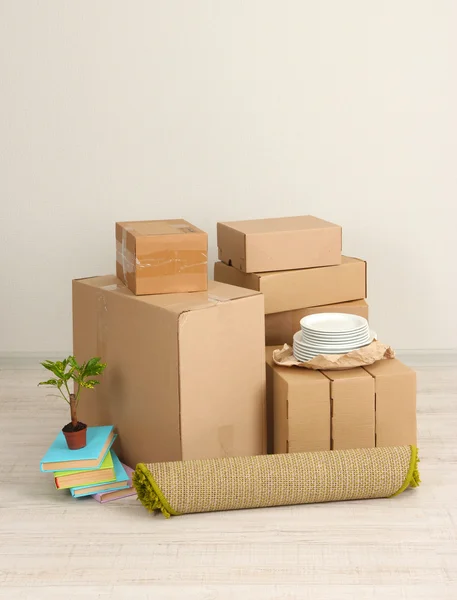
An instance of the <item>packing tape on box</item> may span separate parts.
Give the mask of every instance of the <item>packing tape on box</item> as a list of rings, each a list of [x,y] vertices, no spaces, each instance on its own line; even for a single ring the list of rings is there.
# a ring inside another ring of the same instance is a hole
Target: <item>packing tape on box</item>
[[[123,282],[126,282],[127,274],[136,272],[138,276],[149,277],[157,275],[154,271],[159,271],[165,268],[166,274],[170,274],[170,265],[173,265],[173,274],[182,273],[197,273],[202,272],[206,269],[207,263],[207,257],[206,253],[196,250],[165,250],[145,254],[140,261],[125,245],[125,231],[123,231],[123,238],[122,243],[116,241],[116,260],[121,266]],[[142,273],[141,269],[147,269],[147,273]]]
[[[133,482],[141,502],[149,512],[160,511],[165,517],[194,513],[361,499],[386,498],[400,494],[409,487],[417,487],[420,482],[418,467],[418,454],[416,446],[399,446],[348,450],[343,450],[184,461],[137,465],[133,477]]]

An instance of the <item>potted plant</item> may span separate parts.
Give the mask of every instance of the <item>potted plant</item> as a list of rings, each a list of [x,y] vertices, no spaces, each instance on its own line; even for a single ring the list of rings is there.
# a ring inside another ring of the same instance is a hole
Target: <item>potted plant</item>
[[[48,360],[41,363],[43,367],[52,372],[55,377],[46,381],[41,382],[37,385],[43,385],[55,387],[63,398],[70,406],[71,422],[64,426],[62,430],[67,442],[68,448],[74,450],[82,448],[86,446],[86,437],[87,425],[78,421],[77,412],[80,394],[82,388],[92,389],[101,382],[93,378],[102,374],[106,366],[106,363],[101,363],[99,357],[92,358],[80,365],[76,361],[74,356],[70,356],[62,361],[55,362]]]

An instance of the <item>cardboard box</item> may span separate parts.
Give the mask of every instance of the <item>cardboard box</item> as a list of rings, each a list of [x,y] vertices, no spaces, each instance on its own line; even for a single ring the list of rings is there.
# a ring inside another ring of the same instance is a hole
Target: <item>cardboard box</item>
[[[379,361],[372,366],[341,371],[313,371],[305,369],[280,367],[274,364],[272,359],[273,347],[266,347],[267,376],[267,411],[268,451],[276,453],[309,451],[329,449],[364,448],[368,447],[416,444],[416,373],[396,359]]]
[[[278,272],[246,274],[221,262],[216,262],[214,270],[214,280],[262,292],[265,298],[265,314],[270,314],[367,298],[366,264],[363,260],[343,256],[341,265]]]
[[[331,424],[330,385],[329,379],[319,371],[281,367],[274,364],[272,358],[273,347],[266,347],[267,380],[267,408],[268,452],[277,454],[284,453],[331,450]]]
[[[79,407],[79,418],[89,425],[113,424],[119,433],[117,450],[125,463],[133,466],[138,462],[168,461],[259,454],[265,453],[265,407],[264,309],[262,294],[210,281],[208,293],[135,296],[114,275],[73,281],[73,316],[74,354],[79,362],[98,355],[108,364],[99,384],[94,390],[84,390]]]
[[[332,449],[368,448],[375,447],[375,385],[373,377],[362,368],[355,368],[342,371],[325,371],[321,372],[328,378],[330,385],[331,427]]]
[[[293,335],[300,330],[300,320],[304,317],[313,314],[327,312],[345,313],[358,315],[368,319],[368,305],[365,300],[361,299],[352,301],[334,304],[330,304],[308,308],[270,314],[265,316],[265,323],[266,345],[268,346],[288,344],[292,346],[293,340]]]
[[[417,442],[416,404],[416,373],[397,359],[380,361],[364,368],[375,380],[376,406],[376,446],[390,446],[410,444],[415,446]]]
[[[341,264],[342,232],[341,226],[308,215],[306,216],[264,219],[219,223],[217,225],[218,259],[246,273],[277,271]]]
[[[173,220],[144,221],[116,223],[116,271],[118,278],[122,280],[132,292],[138,295],[202,291],[207,290],[207,264],[208,242],[206,233],[182,219]]]

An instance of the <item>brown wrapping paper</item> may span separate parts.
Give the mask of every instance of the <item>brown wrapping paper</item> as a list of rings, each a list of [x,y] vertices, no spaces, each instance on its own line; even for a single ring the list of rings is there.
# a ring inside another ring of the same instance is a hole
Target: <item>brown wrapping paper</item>
[[[376,340],[367,346],[357,349],[345,354],[331,355],[320,355],[307,362],[300,362],[294,357],[292,348],[286,344],[280,349],[274,350],[273,355],[273,360],[277,365],[289,367],[293,366],[316,370],[341,370],[370,365],[379,360],[387,359],[391,359],[395,357],[395,351],[390,347]]]

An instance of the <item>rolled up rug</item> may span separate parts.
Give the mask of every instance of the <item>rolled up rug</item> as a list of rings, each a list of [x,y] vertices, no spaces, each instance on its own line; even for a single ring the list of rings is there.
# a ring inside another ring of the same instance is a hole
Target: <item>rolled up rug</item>
[[[160,510],[165,517],[194,513],[312,503],[361,499],[391,497],[399,494],[409,487],[417,487],[420,482],[417,466],[418,455],[416,446],[399,446],[363,449],[343,450],[184,461],[147,464],[139,463],[133,475],[133,483],[137,491],[139,499],[150,512]]]

